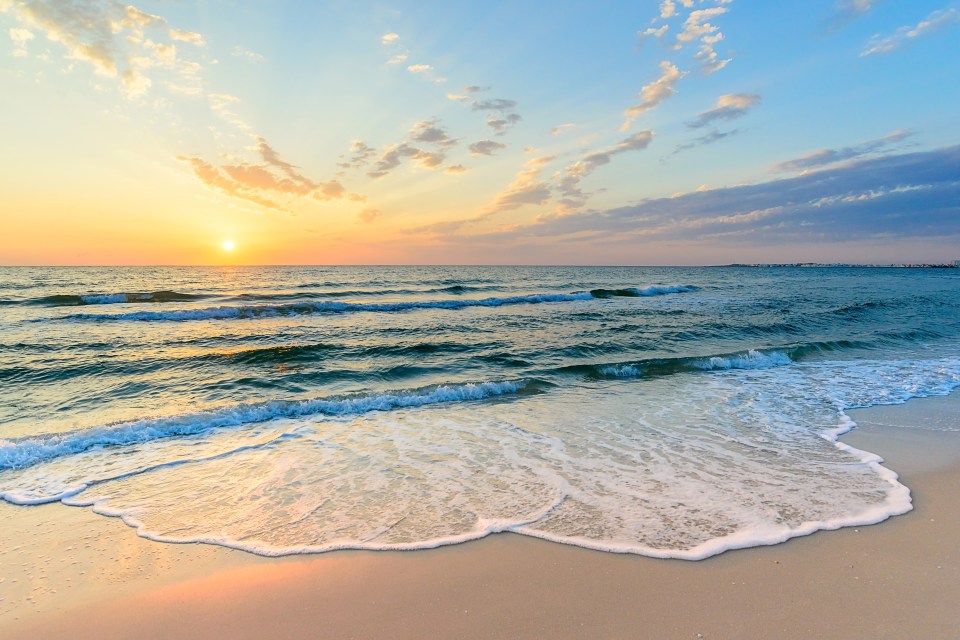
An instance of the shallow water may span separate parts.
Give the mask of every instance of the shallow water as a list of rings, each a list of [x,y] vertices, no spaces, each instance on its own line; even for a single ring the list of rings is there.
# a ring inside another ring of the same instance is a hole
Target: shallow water
[[[948,392],[960,384],[960,273],[956,270],[785,268],[276,267],[272,268],[3,268],[0,279],[0,497],[22,505],[59,500],[120,517],[151,539],[218,543],[268,555],[348,548],[423,548],[507,530],[598,549],[693,559],[737,547],[772,543],[823,528],[873,522],[910,509],[909,491],[873,455],[835,443],[836,435],[852,426],[844,409]]]

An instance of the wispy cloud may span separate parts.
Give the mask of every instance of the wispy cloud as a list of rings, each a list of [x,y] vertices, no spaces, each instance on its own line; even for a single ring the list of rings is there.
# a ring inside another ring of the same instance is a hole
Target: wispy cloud
[[[760,95],[742,93],[740,94],[728,94],[720,96],[717,100],[716,108],[700,113],[695,120],[685,123],[690,128],[701,128],[715,123],[719,121],[727,121],[742,117],[753,107],[760,103]]]
[[[14,45],[12,53],[13,57],[25,57],[29,54],[26,46],[29,41],[34,39],[34,35],[30,30],[19,28],[9,28],[8,33]]]
[[[854,159],[882,151],[914,135],[912,131],[905,129],[901,129],[876,139],[866,141],[856,145],[833,149],[821,149],[800,157],[778,163],[772,169],[776,172],[787,172],[806,171],[835,163]]]
[[[200,65],[195,61],[181,60],[175,42],[182,41],[202,46],[203,36],[170,27],[163,17],[144,12],[131,5],[123,5],[116,2],[70,2],[59,0],[34,0],[30,2],[0,3],[0,10],[9,11],[24,25],[8,31],[17,46],[13,54],[20,57],[28,55],[26,44],[35,31],[43,33],[49,41],[58,42],[66,51],[65,58],[85,62],[99,75],[118,79],[122,95],[131,99],[144,97],[154,85],[158,72],[166,70],[164,86],[174,84],[171,79],[180,76],[193,85],[199,81],[198,69]]]
[[[722,69],[732,61],[731,57],[721,58],[714,47],[724,39],[724,35],[713,21],[728,12],[732,0],[714,0],[714,6],[694,9],[694,0],[663,0],[660,4],[660,14],[651,21],[655,24],[660,21],[677,21],[676,35],[673,41],[673,49],[680,50],[689,45],[698,47],[694,57],[702,74],[710,75]],[[659,26],[651,26],[637,33],[640,45],[652,37],[664,41],[668,33],[673,33],[667,23]],[[709,0],[699,0],[699,4],[704,4]]]
[[[362,140],[354,140],[351,144],[350,153],[349,157],[340,156],[342,161],[338,163],[338,166],[344,169],[357,169],[367,164],[371,158],[377,154],[376,149],[370,146]]]
[[[641,99],[639,103],[628,108],[624,111],[625,121],[621,127],[621,131],[627,130],[634,119],[646,112],[655,108],[662,102],[676,93],[676,83],[685,76],[687,72],[682,72],[675,66],[668,61],[660,62],[661,74],[656,80],[642,87],[639,95]]]
[[[259,158],[259,162],[233,162],[216,165],[196,156],[190,157],[181,156],[177,158],[189,163],[200,180],[209,187],[220,191],[232,197],[243,199],[274,210],[288,211],[288,207],[278,202],[275,198],[301,198],[308,197],[322,201],[346,198],[362,200],[362,196],[352,194],[337,180],[315,181],[303,175],[296,166],[283,159],[277,151],[262,137],[256,136],[256,144],[252,150]]]
[[[528,205],[538,205],[547,202],[551,197],[551,189],[548,182],[540,179],[545,166],[554,160],[554,156],[541,156],[529,159],[507,187],[495,197],[494,204],[486,209],[481,215],[471,220],[471,222],[479,221],[487,218],[494,214],[519,208]]]
[[[471,155],[478,156],[490,156],[495,154],[499,150],[506,148],[506,144],[497,141],[487,140],[483,140],[470,144],[468,148]]]
[[[518,102],[508,99],[497,98],[493,99],[471,102],[471,109],[474,111],[485,112],[495,112],[486,116],[486,123],[493,130],[494,135],[501,136],[505,135],[512,127],[522,120],[521,116],[514,111]]]
[[[264,58],[263,55],[243,48],[239,46],[234,46],[231,50],[231,56],[238,58],[254,63],[258,63],[263,62]]]
[[[614,146],[587,154],[582,158],[565,168],[557,186],[562,197],[560,201],[565,208],[576,208],[584,205],[590,195],[581,190],[580,185],[581,181],[591,174],[599,167],[610,163],[613,157],[626,152],[645,149],[653,139],[654,135],[651,130],[643,130],[620,141]]]
[[[566,215],[541,216],[533,223],[512,228],[509,232],[462,236],[461,241],[475,244],[482,242],[518,244],[529,238],[550,238],[555,240],[586,234],[600,244],[637,242],[642,238],[653,240],[706,240],[733,244],[824,243],[888,237],[948,237],[960,235],[960,145],[937,150],[862,160],[856,163],[757,184],[695,191],[670,198],[661,198],[619,208]]]
[[[676,146],[674,150],[670,155],[672,156],[697,147],[708,145],[741,133],[742,130],[740,128],[723,132],[715,130],[711,131],[688,142]]]
[[[377,209],[368,208],[361,211],[357,214],[358,218],[363,222],[368,224],[371,223],[381,215],[381,211]]]
[[[450,137],[448,132],[439,123],[435,118],[434,120],[419,122],[414,125],[410,132],[410,139],[417,142],[434,145],[442,149],[448,149],[456,145],[458,141]]]
[[[431,151],[412,145],[407,142],[403,142],[399,144],[389,145],[380,157],[372,169],[366,175],[372,178],[381,178],[389,174],[401,164],[404,159],[413,160],[416,165],[429,169],[438,169],[445,160],[445,154],[438,151]]]
[[[551,135],[558,136],[570,130],[574,129],[577,125],[570,123],[565,123],[551,129]]]
[[[910,43],[917,38],[935,31],[946,26],[960,23],[960,11],[954,8],[935,10],[914,26],[904,26],[899,28],[891,35],[887,36],[875,35],[868,43],[860,55],[862,57],[894,51]]]
[[[206,43],[202,34],[194,32],[173,28],[168,31],[169,36],[172,40],[190,43],[199,47],[205,47]]]
[[[643,45],[648,40],[652,38],[657,39],[662,39],[669,29],[669,25],[665,24],[658,27],[650,27],[642,31],[637,32],[637,37],[638,45]]]

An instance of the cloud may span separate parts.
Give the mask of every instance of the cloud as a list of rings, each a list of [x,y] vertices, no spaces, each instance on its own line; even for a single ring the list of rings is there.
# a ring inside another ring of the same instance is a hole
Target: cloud
[[[416,123],[410,132],[410,139],[417,142],[429,144],[439,147],[443,149],[448,149],[456,145],[458,141],[450,137],[446,130],[439,125],[437,120],[433,120]]]
[[[868,42],[864,50],[860,53],[861,57],[890,52],[900,48],[910,43],[917,38],[949,25],[960,23],[960,11],[954,8],[935,10],[923,20],[913,27],[905,26],[898,28],[894,34],[884,37],[876,35]]]
[[[263,55],[243,48],[239,46],[234,46],[231,50],[231,56],[243,59],[249,62],[256,63],[263,62],[264,58]]]
[[[444,173],[453,175],[457,174],[461,174],[467,171],[467,168],[461,164],[453,165],[449,166],[444,169]]]
[[[832,30],[838,29],[844,26],[850,22],[870,12],[879,2],[879,0],[837,0],[835,4],[835,10],[834,14],[828,23],[828,28]]]
[[[515,113],[510,113],[501,117],[497,116],[487,116],[486,121],[487,125],[494,131],[494,135],[503,136],[522,119],[520,115]]]
[[[643,130],[622,140],[612,147],[587,154],[582,158],[568,166],[564,171],[557,185],[562,197],[560,201],[565,208],[576,208],[584,205],[590,195],[580,190],[580,184],[583,179],[590,175],[599,167],[610,163],[614,156],[630,151],[645,149],[650,143],[655,135],[649,130]]]
[[[419,166],[430,169],[435,169],[441,166],[445,159],[445,153],[429,151],[412,145],[405,141],[399,144],[389,145],[374,166],[371,171],[367,172],[367,176],[373,178],[382,178],[398,167],[404,159],[411,159]]]
[[[381,211],[377,209],[368,208],[361,211],[357,214],[358,218],[362,221],[368,224],[372,222],[381,215]]]
[[[691,12],[684,23],[683,29],[677,36],[677,41],[686,43],[694,41],[717,33],[719,28],[707,21],[712,18],[728,12],[727,7],[718,7],[696,10]]]
[[[298,198],[309,197],[322,201],[346,198],[356,200],[365,198],[350,193],[338,180],[314,181],[302,174],[296,166],[282,159],[279,154],[263,137],[255,136],[256,145],[252,149],[259,157],[260,162],[235,162],[216,166],[198,157],[177,157],[182,161],[188,162],[196,175],[203,183],[232,197],[243,199],[268,208],[280,211],[288,211],[287,207],[277,202],[276,197]]]
[[[220,191],[229,196],[245,200],[270,209],[281,211],[287,211],[279,204],[261,196],[257,193],[249,190],[223,173],[219,168],[197,157],[185,157],[181,156],[177,159],[189,163],[193,169],[196,176],[209,187]]]
[[[473,102],[471,106],[472,110],[477,111],[494,110],[492,111],[507,112],[511,111],[517,106],[517,102],[513,100],[503,99],[490,99],[492,100],[478,101]]]
[[[515,209],[527,205],[536,205],[543,204],[551,198],[551,190],[547,182],[539,180],[544,166],[554,159],[552,156],[543,156],[530,159],[524,164],[524,168],[516,174],[514,179],[503,192],[497,195],[493,207],[480,216],[481,220],[495,213]]]
[[[695,58],[699,64],[699,71],[705,75],[710,75],[722,69],[731,62],[732,58],[721,59],[713,47],[724,39],[724,35],[711,20],[727,13],[730,9],[724,5],[730,4],[732,0],[718,0],[715,6],[689,11],[682,17],[678,4],[685,10],[693,9],[694,4],[693,0],[664,0],[660,5],[660,16],[652,21],[684,18],[674,40],[673,48],[677,50],[683,49],[687,45],[697,44],[697,52]],[[658,27],[652,26],[636,34],[641,45],[650,38],[663,39],[669,31],[669,25],[663,24]]]
[[[806,171],[827,165],[864,156],[884,149],[914,135],[912,131],[903,128],[877,139],[867,141],[856,145],[835,149],[821,149],[796,159],[780,162],[773,167],[773,172],[787,172]]]
[[[733,130],[722,132],[714,130],[707,133],[694,139],[690,142],[682,144],[676,146],[674,150],[670,155],[672,156],[687,150],[697,147],[711,144],[737,134],[741,132],[741,129],[733,129]]]
[[[199,33],[182,30],[174,28],[171,28],[168,32],[170,38],[173,40],[185,42],[201,47],[207,46],[203,37],[200,33]]]
[[[420,63],[422,64],[414,64],[406,66],[408,71],[414,74],[421,75],[431,80],[435,84],[441,84],[446,82],[446,78],[438,76],[434,73],[434,69],[432,65]],[[395,56],[387,63],[395,63],[394,60],[401,62],[407,58],[405,57],[401,60],[396,59],[399,57]]]
[[[206,96],[211,110],[221,119],[225,122],[234,126],[244,132],[252,135],[252,127],[233,111],[232,105],[239,103],[240,99],[232,94],[220,93],[211,93]]]
[[[490,156],[494,155],[496,151],[506,148],[506,144],[500,142],[489,140],[482,140],[469,145],[469,150],[471,155],[478,156]]]
[[[338,163],[338,166],[345,169],[356,169],[368,163],[370,158],[376,155],[376,149],[368,145],[364,142],[360,140],[355,140],[351,143],[350,156],[346,161]],[[344,158],[344,156],[339,157]]]
[[[159,70],[168,70],[182,77],[187,85],[197,82],[199,63],[178,60],[176,44],[164,40],[177,40],[179,35],[189,33],[169,28],[165,18],[141,11],[135,7],[114,2],[69,2],[62,0],[33,0],[29,2],[7,3],[0,6],[4,11],[11,11],[24,27],[9,30],[17,46],[13,55],[26,56],[28,52],[24,44],[29,38],[25,33],[41,32],[51,41],[59,43],[66,51],[66,59],[81,61],[90,65],[96,74],[117,79],[122,94],[131,99],[146,96]],[[169,80],[162,85],[170,86]]]
[[[576,127],[576,125],[571,123],[565,123],[551,129],[551,135],[556,136],[560,135]]]
[[[680,72],[678,68],[667,61],[660,62],[661,76],[654,81],[642,87],[639,95],[641,99],[639,103],[626,109],[624,113],[626,120],[621,127],[621,131],[628,129],[632,121],[641,114],[654,108],[676,93],[675,85],[687,72]]]
[[[12,57],[26,57],[28,54],[26,43],[34,39],[34,35],[30,30],[19,28],[9,28],[8,33],[14,45],[14,49],[12,52]]]
[[[381,38],[381,43],[384,45],[390,45],[395,43],[399,38],[399,34],[391,32],[390,33],[384,34]]]
[[[657,28],[650,27],[643,31],[637,32],[638,44],[643,45],[647,39],[654,38],[661,39],[669,29],[669,25],[665,24]]]
[[[685,124],[690,128],[700,128],[714,123],[718,121],[728,121],[744,116],[749,110],[760,102],[760,96],[753,94],[726,94],[718,98],[716,108],[700,113],[696,119]]]
[[[601,211],[541,217],[533,223],[512,229],[510,233],[463,236],[463,242],[517,242],[525,237],[560,238],[587,234],[600,243],[636,243],[639,238],[654,240],[708,240],[715,246],[722,242],[736,245],[763,244],[848,242],[872,238],[951,237],[960,233],[960,145],[941,149],[862,160],[852,164],[758,184],[695,191],[673,197],[643,201],[638,204]]]
[[[391,57],[386,63],[393,65],[402,63],[407,60],[409,56],[405,53],[400,53],[402,54],[397,54]]]
[[[487,111],[494,112],[486,117],[486,123],[493,131],[495,136],[503,136],[522,119],[520,115],[514,112],[517,105],[515,100],[498,98],[471,102],[472,111],[482,112]],[[484,90],[478,87],[468,87],[467,89]]]

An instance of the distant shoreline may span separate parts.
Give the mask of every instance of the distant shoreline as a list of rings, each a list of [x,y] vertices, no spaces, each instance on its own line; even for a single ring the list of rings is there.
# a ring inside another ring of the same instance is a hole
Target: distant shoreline
[[[924,269],[952,269],[960,267],[960,261],[940,264],[929,263],[873,264],[831,263],[736,263],[721,266],[726,267],[777,268],[795,268],[799,267],[816,268],[908,268],[915,269],[919,268]]]

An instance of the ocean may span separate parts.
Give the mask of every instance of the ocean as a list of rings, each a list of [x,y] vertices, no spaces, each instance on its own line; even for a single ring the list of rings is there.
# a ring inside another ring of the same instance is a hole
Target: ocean
[[[960,269],[827,268],[469,267],[376,267],[92,268],[0,268],[0,498],[20,506],[58,501],[121,519],[141,536],[163,542],[205,542],[271,556],[345,549],[422,549],[508,531],[598,550],[697,560],[731,549],[775,543],[823,529],[874,523],[911,509],[909,489],[875,456],[837,441],[853,425],[847,410],[949,392],[960,384]]]

